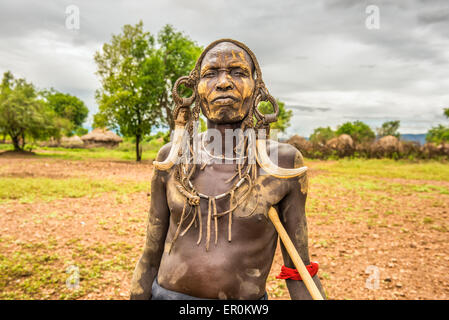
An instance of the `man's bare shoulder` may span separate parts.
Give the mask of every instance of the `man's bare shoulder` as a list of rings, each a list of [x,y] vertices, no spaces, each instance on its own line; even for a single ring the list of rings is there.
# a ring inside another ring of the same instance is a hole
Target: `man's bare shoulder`
[[[160,162],[164,161],[167,157],[170,151],[172,144],[172,142],[169,142],[161,147],[158,152],[156,159],[156,161]]]
[[[171,141],[160,148],[156,157],[155,161],[162,162],[167,158],[171,148],[172,144]],[[167,182],[166,181],[167,174],[170,170],[165,171],[156,169],[156,167],[153,167],[154,171],[153,179],[154,179],[163,183]]]
[[[273,152],[277,152],[279,161],[279,167],[286,168],[296,168],[304,165],[304,160],[302,155],[300,151],[293,146],[289,144],[280,142],[273,140],[268,140],[268,147],[270,154]]]

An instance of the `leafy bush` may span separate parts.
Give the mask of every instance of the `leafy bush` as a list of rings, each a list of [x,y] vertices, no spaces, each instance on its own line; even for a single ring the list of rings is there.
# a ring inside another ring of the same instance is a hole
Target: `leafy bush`
[[[89,132],[88,129],[86,129],[82,127],[77,127],[74,133],[76,134],[74,135],[82,136],[88,133]]]
[[[399,139],[400,137],[400,135],[398,131],[400,125],[400,121],[398,120],[394,121],[388,121],[383,123],[381,127],[377,129],[377,133],[379,137],[389,136],[393,136]]]
[[[440,144],[445,142],[449,142],[449,127],[444,126],[440,124],[438,126],[431,128],[428,132],[426,136],[426,141],[428,142],[432,142],[436,144]]]
[[[15,150],[23,150],[26,144],[25,140],[29,138],[34,140],[43,139],[50,137],[60,138],[63,132],[71,131],[71,125],[69,120],[58,116],[41,98],[38,93],[33,84],[28,82],[22,78],[16,80],[10,71],[4,73],[0,88],[0,132],[5,136],[6,134],[10,136]]]
[[[375,139],[375,135],[371,128],[366,124],[358,120],[353,122],[347,122],[338,127],[336,133],[338,136],[342,134],[347,134],[351,136],[356,144],[365,142],[369,142]]]
[[[329,127],[321,127],[314,129],[314,132],[310,135],[309,140],[314,143],[320,143],[324,145],[329,140],[335,137],[336,133],[328,126]]]

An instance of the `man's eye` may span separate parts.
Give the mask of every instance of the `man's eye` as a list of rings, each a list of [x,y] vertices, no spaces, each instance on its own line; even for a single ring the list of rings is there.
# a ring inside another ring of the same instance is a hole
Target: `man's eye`
[[[247,76],[246,72],[245,72],[241,70],[233,70],[233,75],[242,77],[246,77]]]
[[[215,76],[216,74],[216,72],[212,71],[210,71],[205,73],[204,72],[203,77],[204,77],[208,78],[209,76],[209,78]]]

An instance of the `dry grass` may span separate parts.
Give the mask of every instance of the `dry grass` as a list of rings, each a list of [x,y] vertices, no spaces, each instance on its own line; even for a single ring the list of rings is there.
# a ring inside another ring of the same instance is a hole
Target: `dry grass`
[[[101,160],[74,160],[69,156],[58,158],[24,156],[20,158],[0,158],[0,299],[128,299],[131,276],[144,242],[151,166],[148,162],[137,164],[131,161]],[[330,299],[447,299],[449,292],[449,252],[447,248],[449,204],[449,165],[436,162],[415,163],[386,160],[343,160],[339,161],[307,161],[310,170],[310,186],[307,207],[310,255],[320,263],[319,275]],[[283,261],[278,250],[267,284],[270,299],[289,299],[284,281],[274,279]],[[370,265],[379,269],[379,289],[366,288]],[[71,283],[76,286],[73,275],[79,271],[79,286],[75,289],[69,289]]]

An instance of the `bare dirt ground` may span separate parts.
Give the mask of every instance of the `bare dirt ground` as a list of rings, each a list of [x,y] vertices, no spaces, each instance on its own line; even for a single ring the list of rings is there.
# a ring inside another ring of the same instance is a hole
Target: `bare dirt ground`
[[[319,275],[329,299],[449,299],[449,260],[448,235],[449,195],[432,189],[428,192],[412,192],[408,189],[391,192],[376,188],[359,189],[341,185],[338,178],[329,186],[322,178],[327,174],[317,161],[310,165],[310,184],[307,208],[311,259],[320,263]],[[1,299],[127,299],[133,270],[144,244],[146,215],[149,205],[148,189],[129,193],[109,192],[94,192],[82,197],[26,201],[16,200],[0,201],[0,271],[6,280],[1,280]],[[72,161],[53,159],[37,159],[31,156],[0,157],[0,178],[34,179],[41,177],[55,179],[83,178],[110,181],[119,185],[130,181],[149,182],[152,174],[152,164],[98,160]],[[275,279],[282,264],[282,257],[278,248],[267,284],[269,299],[290,299],[284,281]],[[66,288],[71,265],[76,265],[81,275],[77,289]],[[427,185],[432,182],[381,178],[379,184]],[[449,187],[449,182],[434,181],[434,185],[444,188]]]

